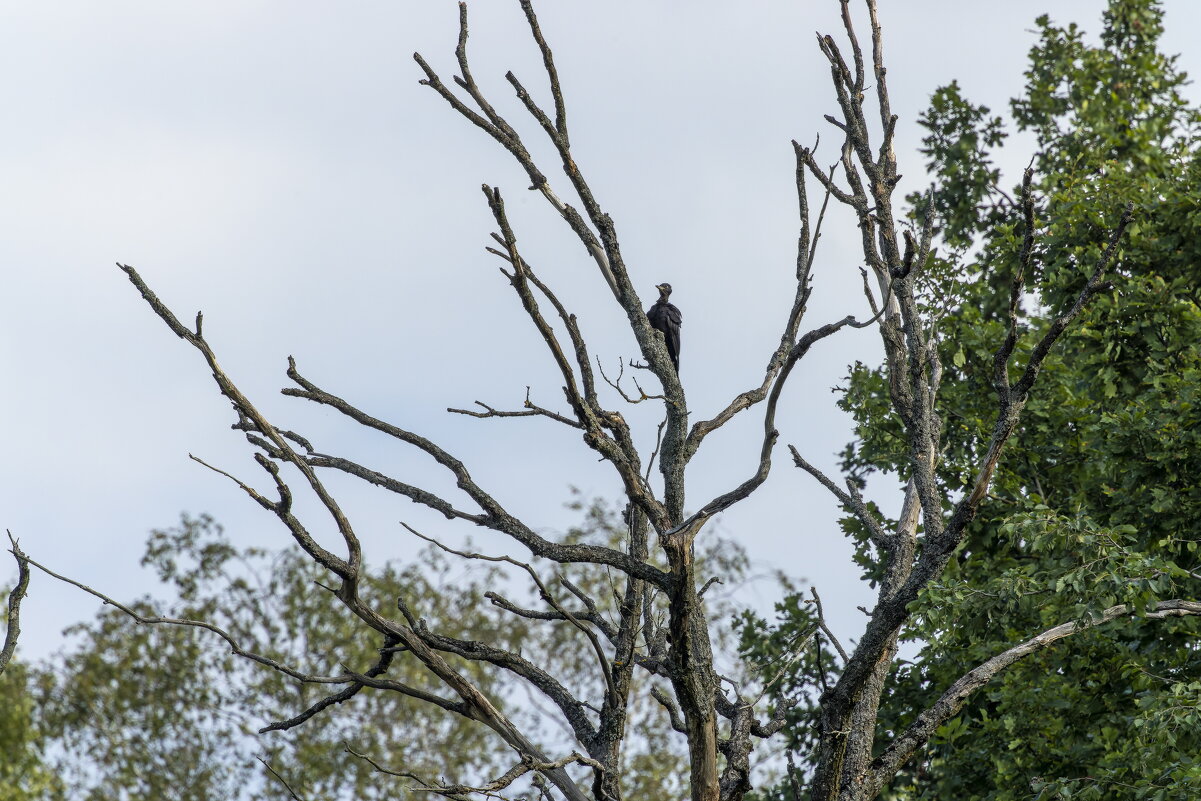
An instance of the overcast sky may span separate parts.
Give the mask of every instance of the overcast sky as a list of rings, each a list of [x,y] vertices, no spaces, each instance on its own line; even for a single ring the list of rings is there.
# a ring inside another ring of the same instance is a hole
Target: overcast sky
[[[444,412],[480,400],[500,408],[520,408],[527,384],[540,405],[562,407],[561,380],[485,246],[494,227],[478,186],[484,181],[503,188],[525,255],[571,307],[607,369],[637,353],[628,328],[589,258],[506,153],[417,82],[416,49],[450,82],[457,27],[453,2],[78,2],[0,3],[0,105],[0,218],[2,407],[0,521],[35,559],[121,599],[132,599],[156,584],[138,564],[148,529],[173,525],[182,511],[212,513],[239,544],[287,545],[286,531],[228,481],[188,460],[189,452],[263,487],[263,478],[198,353],[170,334],[113,263],[129,262],[184,320],[203,309],[206,333],[226,371],[278,425],[306,433],[318,450],[348,455],[407,481],[452,494],[453,486],[428,457],[355,430],[336,415],[278,395],[289,353],[309,378],[375,414],[442,443],[512,511],[548,534],[572,524],[568,487],[613,499],[619,485],[572,431],[545,420],[472,420]],[[755,3],[610,1],[539,4],[567,96],[575,157],[617,225],[631,275],[649,306],[656,282],[669,281],[684,315],[682,374],[694,419],[706,418],[760,379],[791,299],[797,227],[791,145],[824,136],[819,158],[832,160],[835,135],[821,115],[837,111],[813,31],[838,33],[836,0]],[[851,361],[878,359],[874,332],[850,332],[819,344],[794,374],[780,410],[781,445],[768,485],[725,516],[716,530],[745,544],[759,574],[778,569],[817,585],[842,636],[856,637],[872,595],[858,583],[831,499],[785,457],[790,443],[829,471],[851,432],[830,391]],[[1020,87],[1035,16],[1045,11],[1098,31],[1102,0],[978,2],[880,0],[904,192],[924,185],[915,120],[933,88],[958,78],[967,96],[1001,111]],[[471,6],[473,72],[502,111],[524,131],[555,185],[567,195],[553,159],[501,76],[512,68],[537,97],[547,100],[540,62],[516,3],[491,0]],[[484,531],[459,529],[407,501],[336,480],[373,562],[412,556],[418,545],[398,520],[452,541],[471,533],[482,551],[513,551],[509,543]],[[857,231],[836,213],[819,247],[809,327],[865,312],[858,276]],[[762,421],[757,410],[711,437],[694,463],[688,498],[693,509],[747,477],[754,467]],[[58,647],[64,625],[95,613],[94,599],[37,574],[23,613],[23,657],[38,658]],[[1168,1],[1166,46],[1195,74],[1201,4]],[[736,600],[767,611],[779,590],[769,579],[736,590]],[[627,409],[649,453],[659,412]],[[1029,159],[1019,143],[1001,162],[1011,170]],[[877,500],[893,509],[893,487],[880,484]],[[16,575],[6,561],[0,583]]]

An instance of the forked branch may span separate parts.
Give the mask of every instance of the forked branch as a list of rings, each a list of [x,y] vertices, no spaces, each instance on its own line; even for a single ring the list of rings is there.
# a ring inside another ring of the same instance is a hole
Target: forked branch
[[[0,652],[0,675],[4,672],[15,651],[20,633],[20,606],[27,592],[30,579],[29,561],[27,556],[21,549],[10,531],[7,533],[10,541],[11,551],[18,566],[18,582],[9,593],[7,605],[7,626],[4,644]]]

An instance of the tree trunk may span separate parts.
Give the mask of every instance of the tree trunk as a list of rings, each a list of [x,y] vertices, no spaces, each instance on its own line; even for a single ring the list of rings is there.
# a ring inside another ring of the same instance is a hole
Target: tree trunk
[[[717,677],[713,669],[711,644],[702,602],[696,590],[692,537],[678,535],[664,542],[674,580],[670,601],[670,632],[669,671],[685,719],[691,768],[690,775],[692,801],[720,801],[717,738],[717,725],[714,698],[718,690]]]

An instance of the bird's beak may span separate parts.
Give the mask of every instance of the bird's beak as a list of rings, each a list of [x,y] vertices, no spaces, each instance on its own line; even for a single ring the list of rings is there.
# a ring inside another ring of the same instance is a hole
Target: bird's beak
[[[664,287],[663,283],[659,285],[658,286],[657,284],[655,288],[660,291],[663,291]]]

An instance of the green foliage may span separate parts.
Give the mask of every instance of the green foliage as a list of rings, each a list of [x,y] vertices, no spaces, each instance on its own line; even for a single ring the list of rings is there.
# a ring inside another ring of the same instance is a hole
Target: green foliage
[[[275,798],[279,787],[264,786],[257,753],[291,783],[316,797],[393,798],[398,787],[343,751],[346,744],[384,764],[401,764],[416,772],[453,776],[491,766],[490,732],[479,725],[393,693],[363,692],[305,725],[280,733],[256,735],[262,725],[291,717],[340,687],[299,683],[236,656],[213,633],[194,628],[137,625],[120,611],[108,610],[70,630],[77,642],[48,669],[38,714],[61,752],[55,766],[79,799]],[[366,639],[338,601],[317,583],[326,580],[320,569],[296,550],[277,553],[234,547],[211,518],[184,518],[179,528],[152,533],[144,560],[177,594],[170,616],[208,621],[230,632],[242,647],[313,675],[338,674],[344,664],[362,673],[377,660],[381,642]],[[504,619],[482,597],[497,571],[486,571],[463,582],[443,555],[428,550],[403,570],[388,564],[374,572],[364,591],[381,611],[391,608],[400,594],[435,627],[454,636],[489,636],[512,648],[524,637],[524,628]],[[388,676],[428,691],[437,690],[422,670],[398,658]],[[475,665],[462,666],[487,691],[497,690],[496,680]],[[133,606],[140,614],[151,615],[157,605],[146,598]]]
[[[942,237],[951,247],[964,248],[972,244],[971,233],[996,223],[1002,212],[993,200],[1005,197],[998,187],[1000,172],[991,165],[989,151],[1002,143],[1005,137],[1001,117],[989,117],[990,111],[986,106],[974,106],[963,98],[958,83],[954,81],[947,86],[937,89],[926,112],[919,118],[919,122],[929,133],[923,141],[922,154],[931,159],[938,159],[941,167],[938,190],[933,194],[933,213],[940,222]],[[915,195],[908,198],[915,208],[915,218],[924,219],[928,209],[923,196]]]
[[[62,785],[49,766],[44,754],[47,738],[35,722],[35,696],[33,683],[38,678],[22,663],[12,659],[0,676],[0,755],[0,801],[50,801],[64,798]]]
[[[1046,363],[1016,436],[1008,443],[986,504],[946,573],[917,600],[907,637],[918,655],[895,671],[880,712],[879,748],[968,669],[1055,624],[1088,618],[1106,607],[1126,603],[1134,616],[1080,633],[1019,662],[976,695],[884,793],[892,799],[1174,799],[1201,796],[1201,719],[1197,704],[1201,667],[1196,618],[1146,622],[1136,616],[1157,600],[1199,595],[1196,521],[1201,512],[1201,205],[1198,113],[1178,94],[1185,77],[1157,48],[1162,12],[1153,0],[1110,0],[1099,45],[1092,45],[1076,25],[1060,26],[1041,16],[1023,95],[1012,103],[1013,122],[1036,137],[1036,269],[1021,304],[1015,370],[1020,370],[1033,341],[1080,290],[1126,202],[1133,204],[1136,218],[1120,248],[1112,293],[1096,298]],[[925,277],[924,309],[939,319],[939,349],[945,372],[940,396],[945,445],[938,478],[950,490],[965,488],[986,445],[995,413],[991,357],[1004,336],[1008,286],[1024,231],[989,157],[1002,138],[1000,122],[963,98],[955,84],[936,93],[923,120],[942,238],[952,249],[933,258]],[[879,368],[854,365],[841,403],[854,416],[858,438],[844,453],[844,466],[861,484],[873,473],[906,480],[901,428],[889,415],[885,378]],[[777,623],[748,626],[744,648],[754,655],[810,625],[810,617],[782,606]],[[867,578],[875,578],[880,567],[857,521],[845,521]],[[812,694],[816,678],[799,670],[781,694]],[[813,736],[803,727],[792,738],[803,753]],[[798,726],[813,727],[812,706],[797,711]]]
[[[390,768],[459,782],[497,775],[515,761],[508,749],[484,726],[396,693],[367,690],[284,732],[256,733],[265,724],[288,719],[342,686],[300,683],[239,657],[214,633],[190,626],[140,625],[119,610],[107,609],[69,630],[72,644],[48,664],[24,670],[14,664],[0,681],[0,801],[54,801],[62,797],[85,799],[275,799],[282,789],[255,758],[262,757],[304,797],[370,799],[406,797],[408,780],[385,776],[346,752],[346,745]],[[323,571],[297,550],[276,552],[235,546],[210,517],[184,517],[178,527],[151,533],[143,561],[169,589],[174,600],[166,606],[147,597],[131,605],[138,613],[207,621],[228,631],[243,648],[312,675],[333,675],[347,667],[362,673],[378,659],[379,638],[362,628],[322,584]],[[387,564],[371,570],[363,593],[383,615],[393,614],[398,596],[434,631],[461,639],[484,640],[533,660],[589,701],[588,688],[597,682],[596,666],[579,632],[566,624],[519,618],[490,603],[487,592],[507,593],[520,607],[542,606],[523,573],[508,575],[490,562],[466,562],[431,546],[405,566]],[[687,758],[644,678],[637,676],[631,697],[624,789],[630,797],[669,798],[686,793]],[[447,654],[448,661],[465,673],[521,726],[555,747],[556,730],[543,719],[536,692],[507,680],[503,672]],[[600,502],[575,501],[582,520],[564,539],[621,547],[627,532],[618,511]],[[554,566],[534,563],[548,583],[556,568],[612,618],[620,592],[605,571],[581,565]],[[697,557],[703,571],[737,584],[746,576],[749,562],[739,546],[716,539]],[[399,654],[386,677],[441,696],[447,693],[417,662]],[[706,596],[715,619],[732,620],[734,608],[716,588]],[[730,624],[718,624],[718,645],[730,641]]]

